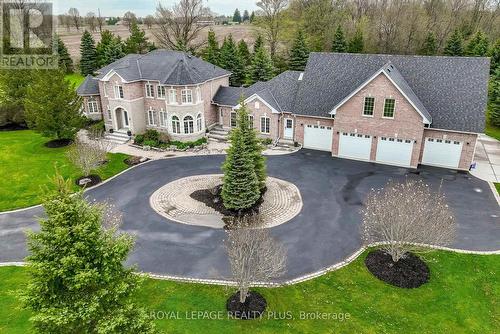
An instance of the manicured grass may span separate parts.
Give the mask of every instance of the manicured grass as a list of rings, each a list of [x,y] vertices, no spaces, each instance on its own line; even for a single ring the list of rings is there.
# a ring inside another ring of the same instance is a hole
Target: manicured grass
[[[166,333],[344,333],[493,333],[499,331],[500,297],[500,287],[497,270],[500,266],[500,256],[495,255],[487,256],[458,254],[449,252],[437,251],[426,254],[425,258],[430,267],[432,275],[430,282],[417,289],[406,290],[390,286],[373,277],[366,269],[363,263],[365,254],[346,267],[313,280],[292,286],[270,289],[258,289],[267,299],[269,312],[274,312],[275,320],[270,313],[259,320],[247,321],[228,319],[225,313],[225,300],[235,289],[224,287],[147,279],[136,299],[158,317],[178,313],[180,319],[166,319],[156,320],[158,327]],[[0,333],[26,333],[29,329],[28,312],[19,310],[19,303],[11,292],[22,288],[28,279],[24,268],[0,267]],[[300,312],[319,312],[323,314],[349,314],[349,319],[341,321],[329,319],[300,320]],[[223,319],[193,319],[193,312],[220,312]],[[277,319],[286,316],[288,311],[294,319]]]
[[[500,128],[492,125],[487,122],[485,130],[485,134],[498,140],[500,140]]]
[[[494,183],[498,193],[500,194],[500,183]]]
[[[23,131],[10,131],[0,132],[0,211],[4,211],[39,204],[45,187],[51,188],[52,182],[51,177],[53,177],[57,168],[64,177],[74,179],[81,177],[81,172],[70,163],[66,155],[68,148],[46,148],[44,144],[48,139],[30,130]],[[123,154],[109,154],[109,162],[96,171],[104,179],[108,178],[129,167],[122,161],[128,156]],[[75,183],[74,190],[78,189]]]
[[[84,81],[85,77],[78,73],[72,73],[74,74],[70,74],[66,75],[66,79],[75,85],[75,89],[76,88]]]

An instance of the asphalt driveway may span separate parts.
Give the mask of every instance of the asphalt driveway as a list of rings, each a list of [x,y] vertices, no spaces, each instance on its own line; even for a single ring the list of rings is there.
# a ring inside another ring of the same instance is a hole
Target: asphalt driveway
[[[302,150],[290,155],[268,157],[268,175],[294,183],[300,190],[304,203],[301,213],[289,222],[271,229],[273,236],[285,245],[288,250],[287,274],[283,279],[296,278],[342,261],[361,247],[359,232],[360,220],[359,212],[366,194],[373,188],[382,187],[389,179],[422,178],[431,186],[438,187],[441,182],[459,226],[458,237],[452,248],[491,251],[500,249],[500,208],[487,183],[468,174],[441,169],[424,167],[418,173],[402,168],[332,158],[327,152]],[[198,156],[154,161],[137,167],[86,193],[89,199],[106,200],[114,204],[124,215],[122,230],[136,235],[136,246],[127,262],[137,264],[140,270],[153,273],[169,275],[221,279],[229,277],[229,265],[223,245],[225,231],[204,227],[192,226],[171,222],[154,212],[148,203],[151,194],[165,184],[179,178],[193,175],[218,173],[225,156]],[[24,229],[38,229],[34,216],[41,216],[43,212],[40,207],[8,214],[0,214],[0,262],[21,261],[26,255]]]

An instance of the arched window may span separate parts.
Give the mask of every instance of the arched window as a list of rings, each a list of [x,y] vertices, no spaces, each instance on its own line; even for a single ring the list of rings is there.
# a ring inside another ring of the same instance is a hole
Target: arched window
[[[183,121],[184,125],[184,133],[187,134],[194,133],[194,124],[193,117],[189,116],[185,116]]]
[[[178,117],[176,116],[172,116],[172,132],[177,134],[180,133],[180,121]]]
[[[197,132],[198,132],[202,131],[203,127],[202,129],[202,117],[201,113],[197,115]]]

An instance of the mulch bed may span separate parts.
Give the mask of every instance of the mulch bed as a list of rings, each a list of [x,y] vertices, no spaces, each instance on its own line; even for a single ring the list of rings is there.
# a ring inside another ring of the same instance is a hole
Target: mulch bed
[[[128,165],[128,166],[132,166],[140,164],[149,160],[150,159],[147,159],[141,162],[142,157],[136,156],[132,156],[125,159],[124,158],[124,163]]]
[[[52,140],[44,144],[45,147],[50,148],[58,148],[65,147],[71,144],[73,140],[69,139],[54,139],[56,140]]]
[[[8,124],[0,126],[0,131],[14,131],[23,130],[27,130],[28,128],[25,124],[21,124],[12,123]]]
[[[224,207],[221,195],[222,189],[222,185],[219,185],[211,189],[203,189],[195,191],[190,194],[190,197],[198,201],[203,203],[209,207],[212,208],[224,216],[236,217],[240,217],[246,215],[258,212],[260,207],[263,202],[263,197],[267,189],[268,188],[263,189],[261,196],[254,206],[244,210],[237,211],[229,210]]]
[[[369,271],[380,280],[392,285],[403,288],[416,288],[428,282],[430,278],[430,270],[424,261],[417,256],[411,253],[406,253],[404,257],[397,262],[393,262],[392,257],[382,250],[376,250],[369,253],[365,259],[365,264]]]
[[[234,317],[244,320],[248,320],[261,317],[267,306],[267,303],[264,297],[258,293],[251,290],[244,303],[240,303],[239,297],[240,297],[239,292],[235,293],[228,299],[226,304],[226,308],[229,314]]]
[[[92,175],[87,176],[83,176],[77,179],[76,179],[75,183],[79,186],[83,188],[88,188],[98,184],[103,181],[102,180],[99,175],[92,174]],[[88,179],[91,181],[84,184],[80,184],[80,180],[84,180],[82,179]]]

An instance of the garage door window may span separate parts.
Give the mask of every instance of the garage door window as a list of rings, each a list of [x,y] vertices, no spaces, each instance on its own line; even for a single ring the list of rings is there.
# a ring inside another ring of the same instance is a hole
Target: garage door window
[[[374,100],[376,100],[372,97],[365,97],[364,104],[363,116],[373,116],[374,106]]]

